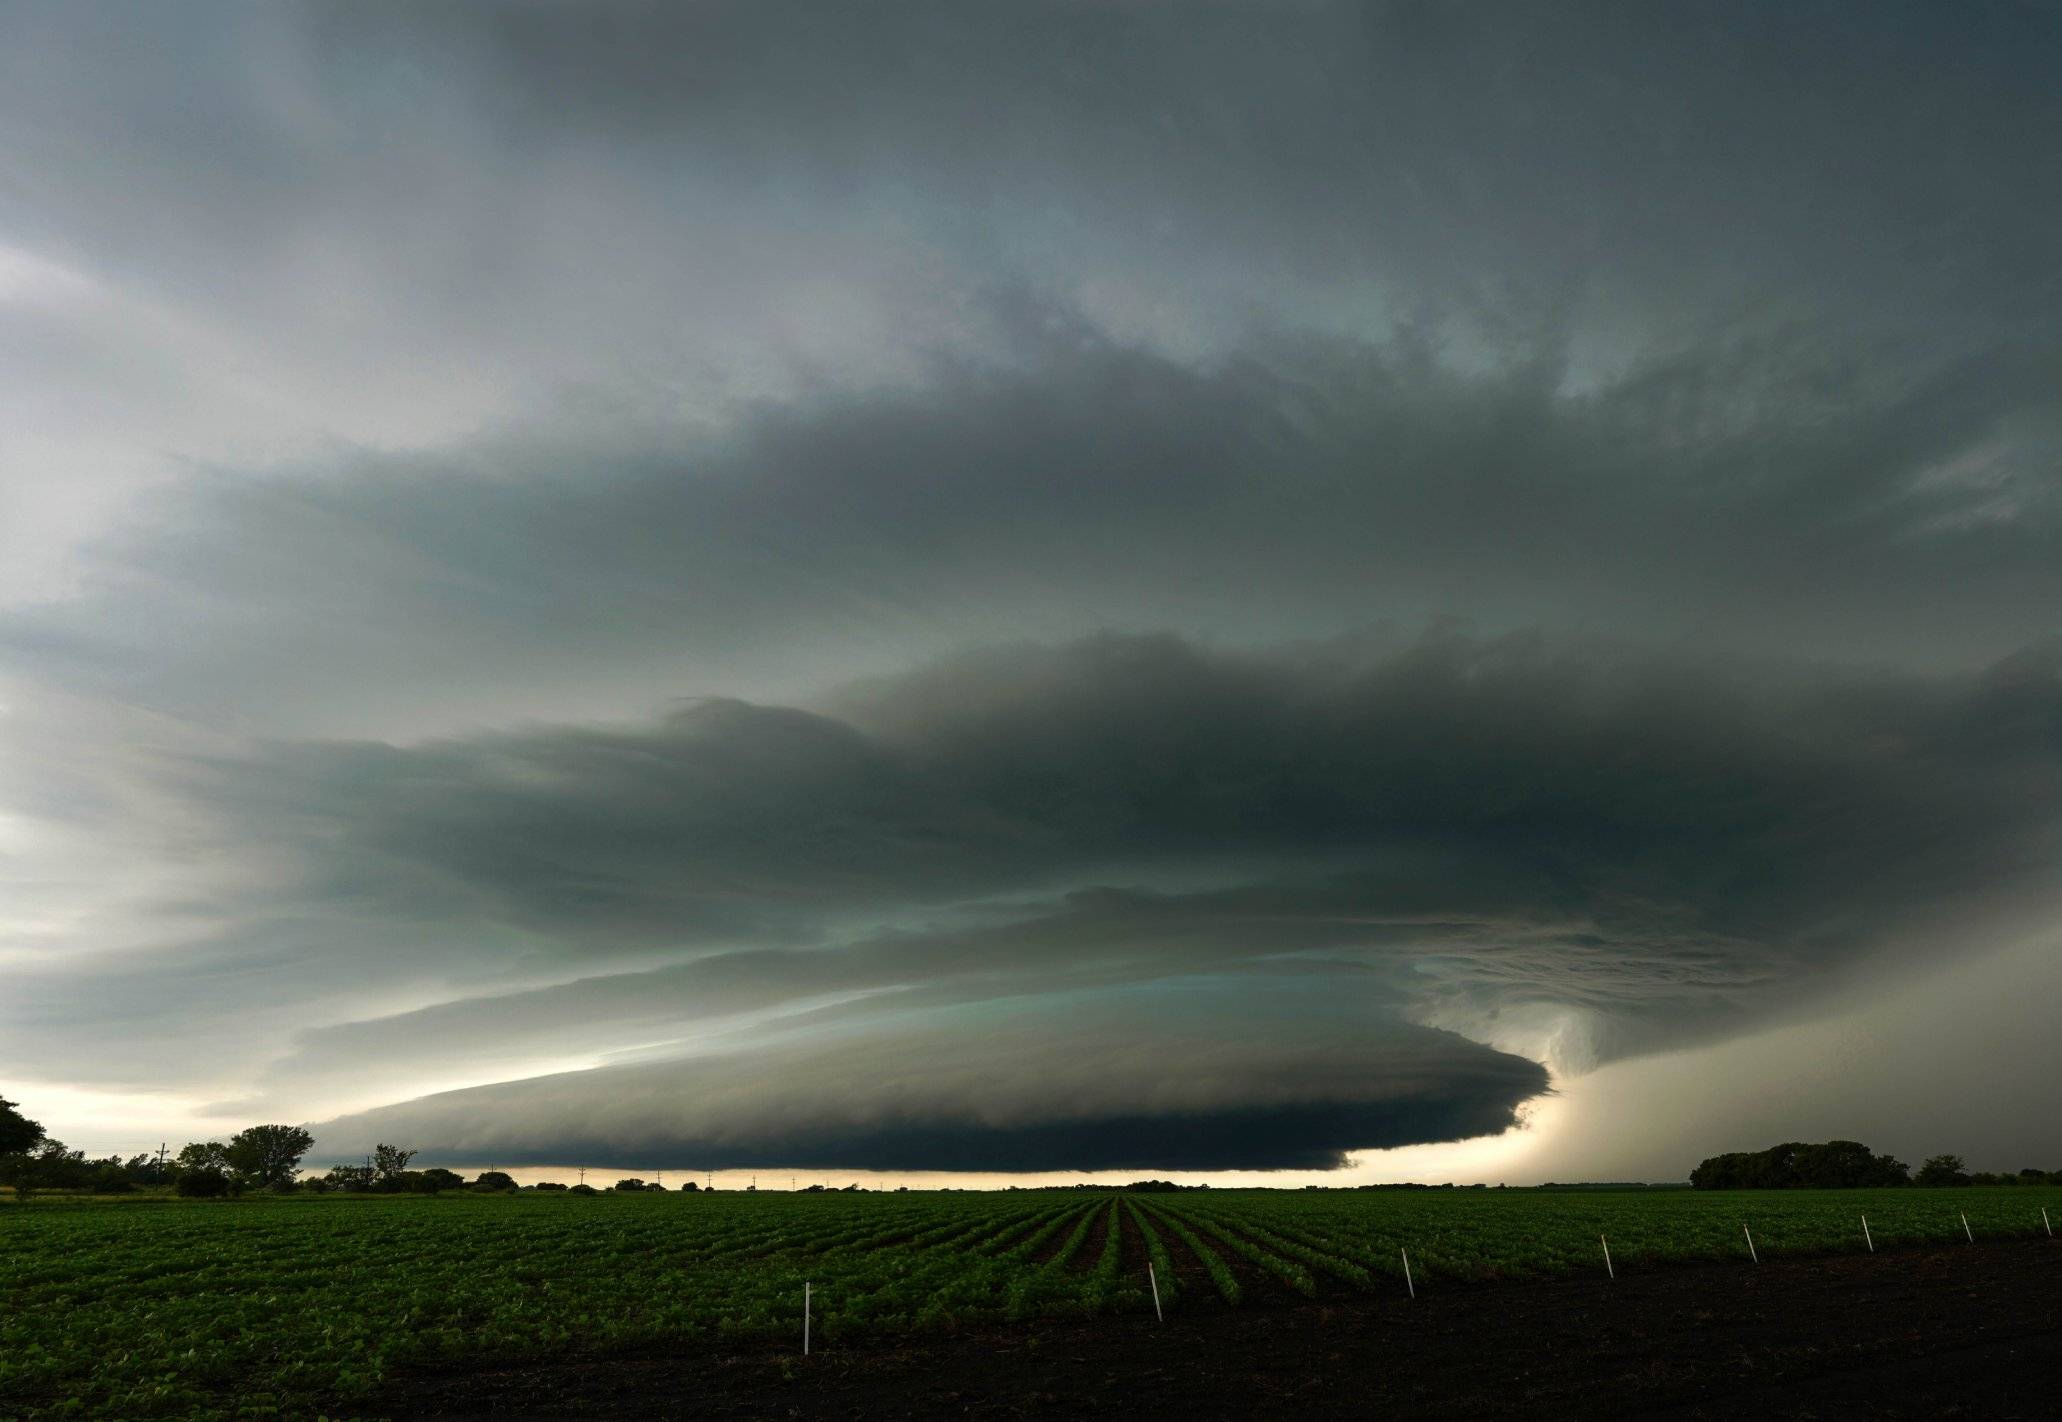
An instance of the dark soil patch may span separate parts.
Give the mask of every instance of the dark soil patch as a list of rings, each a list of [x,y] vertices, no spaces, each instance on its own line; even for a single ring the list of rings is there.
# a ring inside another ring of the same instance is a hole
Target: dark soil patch
[[[1150,1261],[1143,1234],[1136,1219],[1122,1205],[1111,1227],[1121,1230],[1121,1251],[1119,1271],[1120,1277],[1126,1279],[1143,1279]]]
[[[1947,1248],[1623,1272],[1615,1284],[1600,1277],[1461,1286],[1432,1281],[1417,1299],[1374,1297],[1262,1309],[1180,1309],[1157,1327],[1149,1314],[981,1330],[919,1340],[852,1342],[805,1360],[788,1350],[724,1348],[660,1358],[576,1360],[418,1377],[398,1383],[380,1405],[394,1418],[679,1418],[1178,1417],[1671,1418],[2054,1418],[2062,1406],[2062,1245],[2026,1240]]]
[[[1089,1233],[1070,1262],[1072,1272],[1080,1274],[1093,1274],[1099,1266],[1111,1229],[1119,1228],[1109,1203],[1097,1207]]]

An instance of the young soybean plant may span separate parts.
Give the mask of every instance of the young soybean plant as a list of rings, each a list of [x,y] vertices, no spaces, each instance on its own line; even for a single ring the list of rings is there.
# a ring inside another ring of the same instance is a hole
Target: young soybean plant
[[[1152,1278],[1157,1305],[1172,1305],[1178,1296],[1178,1285],[1171,1257],[1161,1237],[1136,1202],[1126,1199],[1127,1210],[1145,1242],[1148,1258],[1153,1269]]]
[[[1165,1224],[1199,1260],[1223,1299],[1229,1304],[1236,1305],[1242,1301],[1243,1291],[1236,1277],[1219,1253],[1178,1216],[1154,1211],[1155,1217]]]

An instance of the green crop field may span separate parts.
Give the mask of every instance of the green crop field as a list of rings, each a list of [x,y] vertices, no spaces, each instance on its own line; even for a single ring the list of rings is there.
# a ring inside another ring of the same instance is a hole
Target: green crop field
[[[0,1417],[332,1417],[377,1414],[366,1398],[406,1367],[702,1344],[723,1339],[799,1340],[803,1281],[815,1285],[814,1337],[825,1347],[860,1347],[886,1333],[1108,1310],[1149,1312],[1148,1263],[1172,1325],[1183,1309],[1340,1292],[1402,1293],[1405,1249],[1418,1292],[1475,1281],[1602,1269],[1601,1235],[1621,1272],[1680,1261],[1748,1258],[1744,1225],[1761,1253],[1862,1250],[1864,1212],[1878,1248],[1962,1239],[1964,1212],[1977,1239],[2042,1234],[2041,1208],[2062,1220],[2062,1189],[2026,1188],[1807,1192],[1235,1191],[1140,1195],[1065,1193],[329,1196],[219,1202],[39,1200],[0,1208]]]

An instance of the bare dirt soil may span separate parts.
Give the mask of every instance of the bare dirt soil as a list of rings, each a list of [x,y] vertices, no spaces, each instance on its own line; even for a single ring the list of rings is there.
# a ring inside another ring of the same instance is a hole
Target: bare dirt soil
[[[805,1360],[789,1349],[727,1347],[656,1357],[578,1359],[405,1378],[379,1404],[402,1419],[709,1418],[1417,1417],[1430,1418],[2062,1418],[2062,1242],[2041,1239],[1862,1255],[1712,1264],[1551,1281],[1465,1285],[1431,1280],[1417,1297],[1254,1301],[1239,1310],[1205,1305],[1198,1290],[1161,1326],[1146,1314],[837,1345]]]

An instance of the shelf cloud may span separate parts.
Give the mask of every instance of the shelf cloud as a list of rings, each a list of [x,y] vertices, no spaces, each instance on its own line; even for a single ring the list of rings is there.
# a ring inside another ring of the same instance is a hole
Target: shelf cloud
[[[1165,1112],[1193,1166],[1334,1164],[1353,1148],[1487,1134],[1548,1086],[1541,1058],[1566,1071],[1736,1032],[1835,991],[1851,968],[1907,973],[1925,957],[1899,936],[1953,914],[1962,932],[2030,903],[2052,873],[2062,746],[2059,658],[2032,654],[1965,677],[1858,676],[1444,632],[1393,645],[1376,636],[1233,654],[1162,635],[992,649],[842,690],[816,710],[704,701],[646,725],[543,727],[414,745],[300,742],[188,765],[185,795],[230,840],[218,852],[272,866],[254,892],[215,903],[233,925],[291,925],[297,949],[240,930],[187,946],[169,975],[147,953],[106,959],[102,988],[233,1020],[288,983],[333,994],[352,981],[474,980],[511,964],[551,981],[303,1031],[261,1077],[255,1107],[379,1081],[588,1056],[585,1069],[439,1096],[337,1125],[337,1141],[382,1131],[499,1159],[661,1158],[678,1165],[881,1163],[916,1168],[1143,1166],[1175,1138],[1138,1123]]]

